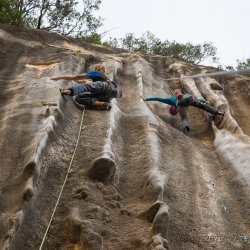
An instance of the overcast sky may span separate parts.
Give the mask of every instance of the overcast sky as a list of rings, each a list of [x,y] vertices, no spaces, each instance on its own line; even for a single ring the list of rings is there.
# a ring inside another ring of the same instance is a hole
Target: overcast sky
[[[217,49],[217,57],[219,57],[222,65],[229,65],[236,66],[236,59],[242,61],[250,57],[250,0],[155,0],[102,0],[99,11],[94,12],[95,16],[100,16],[105,19],[103,27],[99,29],[99,33],[105,31],[112,30],[103,38],[106,40],[110,37],[119,39],[125,37],[126,33],[134,33],[136,37],[140,37],[144,32],[149,31],[162,41],[166,40],[184,43],[190,42],[195,45],[207,42],[212,42]],[[203,66],[210,64],[202,62]]]

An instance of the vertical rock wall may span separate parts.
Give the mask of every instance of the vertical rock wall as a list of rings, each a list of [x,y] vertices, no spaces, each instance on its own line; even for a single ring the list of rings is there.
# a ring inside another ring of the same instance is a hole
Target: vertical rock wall
[[[248,110],[250,103],[249,78],[241,76],[209,77],[168,82],[163,79],[214,71],[215,68],[182,63],[170,58],[158,56],[144,56],[121,50],[113,50],[100,46],[85,44],[70,38],[35,30],[23,29],[0,25],[1,62],[0,135],[0,170],[0,249],[86,249],[90,250],[127,249],[246,249],[250,246],[242,235],[250,236],[250,226],[247,219],[250,215],[248,190],[250,185],[249,158],[249,124]],[[66,88],[76,83],[63,80],[56,82],[49,80],[52,76],[73,74],[90,71],[95,63],[103,63],[107,69],[107,75],[116,82],[123,91],[123,97],[119,100],[112,100],[112,110],[89,110],[75,104],[73,97],[60,95],[59,87]],[[181,90],[210,101],[213,106],[227,111],[222,122],[218,117],[212,123],[206,112],[192,107],[188,109],[190,128],[189,137],[183,134],[179,116],[171,116],[167,111],[167,105],[157,102],[143,102],[138,96],[171,96],[169,86],[174,91]]]

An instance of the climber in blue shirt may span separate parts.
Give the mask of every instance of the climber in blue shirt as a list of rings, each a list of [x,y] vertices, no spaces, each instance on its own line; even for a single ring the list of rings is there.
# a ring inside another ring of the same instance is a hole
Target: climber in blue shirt
[[[105,68],[102,64],[98,64],[94,65],[94,70],[85,73],[73,75],[59,76],[53,77],[49,79],[56,81],[62,79],[68,80],[72,80],[78,83],[80,83],[67,89],[60,89],[61,94],[64,95],[77,95],[88,91],[86,88],[85,84],[90,84],[93,82],[98,82],[96,81],[105,82],[111,82],[110,80],[105,74],[106,69]]]
[[[105,74],[105,67],[101,64],[96,64],[93,71],[90,71],[85,73],[74,75],[59,76],[50,78],[52,80],[56,81],[62,79],[69,80],[73,80],[80,84],[73,85],[73,86],[67,89],[60,89],[61,95],[67,95],[76,96],[75,101],[80,104],[87,106],[94,106],[103,107],[110,110],[111,106],[110,103],[113,98],[122,98],[122,91],[117,89],[116,83],[110,80]]]

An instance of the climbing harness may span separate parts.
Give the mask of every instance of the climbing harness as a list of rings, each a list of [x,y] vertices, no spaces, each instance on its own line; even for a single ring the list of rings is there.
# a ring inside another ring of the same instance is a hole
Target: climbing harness
[[[85,109],[84,107],[82,114],[80,125],[80,126],[76,143],[75,147],[71,160],[70,164],[68,169],[62,186],[56,203],[51,217],[48,225],[46,230],[41,244],[39,250],[41,250],[43,246],[45,240],[49,229],[53,219],[55,213],[60,199],[65,185],[68,177],[73,171],[71,168],[75,154],[78,144],[80,136],[81,130],[85,128],[81,126],[83,125],[82,124],[85,111]]]

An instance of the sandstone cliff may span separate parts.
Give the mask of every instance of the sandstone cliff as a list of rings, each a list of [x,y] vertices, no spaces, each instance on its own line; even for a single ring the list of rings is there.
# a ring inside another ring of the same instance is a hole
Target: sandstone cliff
[[[72,249],[79,250],[127,250],[149,249],[153,250],[168,249],[176,250],[215,249],[249,249],[250,245],[247,239],[250,235],[250,202],[249,198],[250,180],[250,119],[249,115],[250,99],[250,78],[238,75],[229,75],[170,81],[164,79],[220,71],[216,68],[183,63],[167,57],[157,56],[145,56],[118,49],[114,50],[103,47],[86,44],[70,38],[42,31],[0,25],[0,79],[1,83],[0,104],[0,249],[23,250],[29,249],[60,250]],[[95,63],[103,63],[107,69],[107,75],[118,83],[124,94],[120,100],[113,100],[111,111],[82,109],[71,96],[60,96],[59,87],[66,88],[76,83],[64,80],[52,81],[50,77],[58,75],[74,74],[91,70]],[[179,116],[171,116],[167,111],[167,105],[157,102],[143,102],[138,96],[171,96],[169,86],[173,91],[182,90],[198,97],[205,97],[215,108],[227,110],[223,120],[210,121],[207,113],[191,106],[188,111],[191,130],[189,136],[183,134]]]

